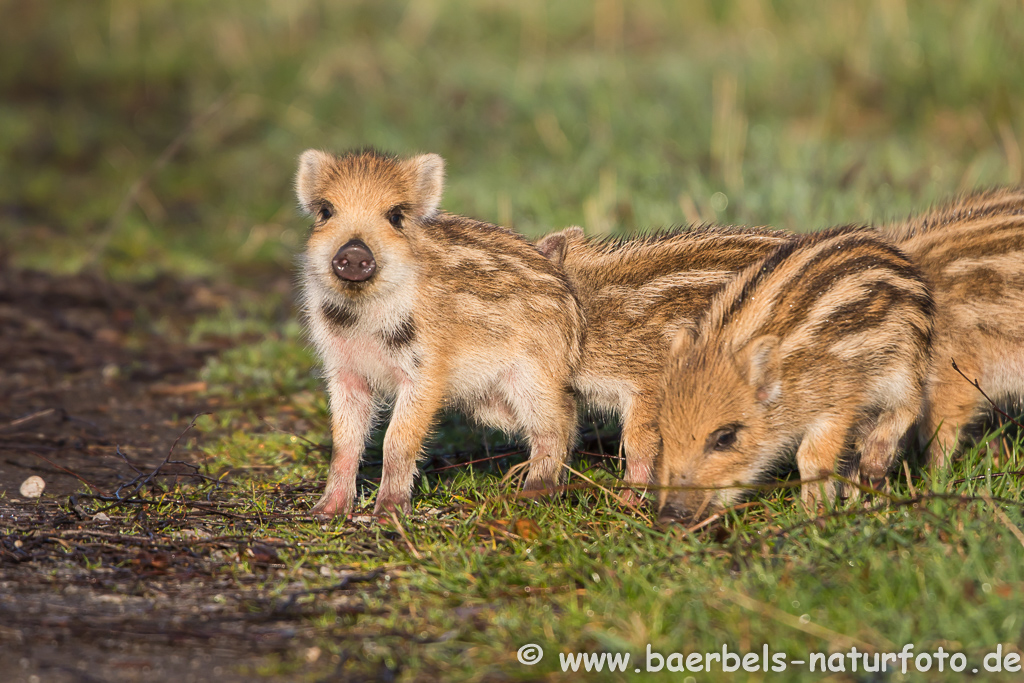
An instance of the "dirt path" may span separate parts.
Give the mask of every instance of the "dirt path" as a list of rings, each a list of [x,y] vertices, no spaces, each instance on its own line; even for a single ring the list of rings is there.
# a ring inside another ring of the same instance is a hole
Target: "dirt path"
[[[206,356],[219,350],[216,346],[184,343],[191,317],[217,303],[218,296],[202,285],[185,285],[164,279],[136,289],[86,276],[53,278],[40,273],[3,269],[0,273],[0,492],[8,505],[19,497],[19,486],[30,474],[44,477],[47,495],[65,495],[83,489],[83,482],[69,470],[100,489],[114,487],[130,472],[116,449],[143,466],[161,457],[192,416],[206,407],[197,397],[197,372]]]
[[[264,596],[218,574],[210,555],[219,552],[215,546],[194,547],[159,536],[122,535],[125,522],[109,523],[75,512],[68,495],[90,490],[108,495],[137,475],[118,451],[144,472],[158,465],[194,415],[206,410],[197,373],[207,355],[218,351],[217,344],[188,344],[187,333],[193,316],[222,304],[224,298],[204,285],[160,280],[135,288],[88,276],[58,277],[0,267],[0,671],[5,682],[252,680],[238,672],[240,662],[256,665],[293,644],[301,626],[294,615],[253,608]],[[24,500],[18,490],[23,481],[35,474],[47,483],[43,499]],[[135,525],[160,524],[133,518]]]

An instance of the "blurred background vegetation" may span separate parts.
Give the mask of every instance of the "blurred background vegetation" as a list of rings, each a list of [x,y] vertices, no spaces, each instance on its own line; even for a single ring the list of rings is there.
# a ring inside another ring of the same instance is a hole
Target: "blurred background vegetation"
[[[982,508],[977,501],[1022,500],[1017,461],[974,448],[947,473],[893,482],[897,495],[937,492],[930,502],[811,523],[785,490],[731,520],[723,537],[663,536],[593,490],[543,507],[515,505],[496,475],[509,461],[483,462],[502,442],[448,419],[429,448],[414,500],[428,521],[396,536],[382,525],[296,523],[320,494],[329,452],[329,411],[287,289],[309,221],[298,215],[291,185],[297,156],[309,146],[336,150],[371,145],[405,155],[436,151],[449,161],[445,209],[517,228],[532,237],[575,222],[594,234],[615,234],[696,221],[773,225],[794,230],[899,217],[961,190],[1021,181],[1024,134],[1024,0],[693,0],[403,0],[176,0],[0,0],[0,267],[32,267],[57,274],[88,270],[116,279],[203,278],[189,287],[209,300],[185,336],[222,351],[206,358],[197,395],[210,410],[175,452],[226,478],[214,502],[230,507],[230,516],[202,518],[217,545],[201,545],[190,516],[159,504],[159,535],[135,514],[114,520],[123,532],[162,549],[179,532],[218,575],[214,602],[235,605],[244,618],[215,617],[262,649],[267,645],[249,617],[273,595],[292,609],[296,581],[315,589],[322,612],[294,618],[299,638],[280,662],[281,680],[314,680],[291,674],[321,667],[365,672],[364,680],[489,680],[488,671],[511,671],[503,680],[538,678],[514,660],[517,647],[534,641],[550,652],[543,669],[553,672],[558,650],[702,651],[770,642],[773,652],[812,653],[848,633],[871,642],[965,649],[976,663],[999,642],[1018,648],[1024,579],[1018,508]],[[123,348],[179,333],[175,315],[141,313]],[[339,601],[319,594],[338,581],[337,567],[389,573]],[[265,575],[240,549],[274,542],[287,568]],[[379,433],[362,469],[363,503],[371,501],[381,460]],[[59,572],[56,585],[121,594],[106,574],[75,583]],[[124,387],[136,376],[129,353],[102,376]],[[589,454],[573,463],[600,483],[613,480]],[[148,585],[119,565],[125,593],[146,592]],[[222,534],[242,534],[236,563],[222,547]],[[584,443],[612,435],[586,417]],[[181,610],[194,609],[195,584],[184,582]],[[177,604],[161,575],[155,603]],[[235,525],[244,512],[259,525]],[[87,608],[81,623],[100,623]]]
[[[254,282],[288,273],[306,229],[295,208],[291,184],[297,154],[311,146],[335,150],[371,144],[400,154],[435,151],[449,160],[446,209],[514,227],[532,236],[576,222],[594,233],[620,232],[700,220],[806,229],[899,216],[958,190],[1021,180],[1021,142],[1024,138],[1024,6],[1020,1],[876,0],[838,3],[797,0],[636,1],[418,0],[414,2],[285,0],[46,2],[0,1],[0,247],[11,262],[62,273],[92,267],[122,279],[168,272]]]

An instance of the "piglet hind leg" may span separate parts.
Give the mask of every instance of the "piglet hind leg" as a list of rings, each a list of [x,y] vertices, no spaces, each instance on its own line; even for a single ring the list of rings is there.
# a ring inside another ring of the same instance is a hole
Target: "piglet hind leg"
[[[374,515],[378,516],[393,512],[408,514],[412,513],[411,496],[416,470],[416,462],[426,439],[442,406],[443,397],[440,388],[432,384],[413,385],[409,383],[400,388],[391,420],[385,435],[383,447],[383,467],[382,478],[374,509]]]
[[[937,353],[933,379],[928,391],[928,399],[924,417],[921,422],[920,435],[922,442],[927,444],[927,455],[932,468],[942,469],[957,450],[964,430],[984,411],[984,400],[976,387],[954,370],[950,360],[940,358]],[[973,379],[978,377],[978,367],[968,358],[957,359],[958,365],[967,377]]]
[[[348,514],[352,510],[356,494],[356,482],[360,460],[374,417],[374,401],[368,385],[361,377],[344,373],[331,373],[328,379],[331,413],[333,445],[325,492],[310,512],[318,517],[325,518]]]
[[[548,392],[547,399],[533,404],[512,404],[524,423],[530,446],[529,466],[523,490],[554,494],[563,478],[563,470],[576,434],[578,416],[575,401],[569,392]],[[546,409],[537,411],[536,406]]]

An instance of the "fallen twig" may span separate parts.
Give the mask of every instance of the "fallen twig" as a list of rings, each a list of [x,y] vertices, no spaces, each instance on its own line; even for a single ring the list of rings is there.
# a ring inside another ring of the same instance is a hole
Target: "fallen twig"
[[[854,517],[875,513],[884,508],[883,506],[873,506],[871,507],[855,507],[823,514],[774,531],[766,531],[755,540],[760,543],[769,538],[782,537],[803,527],[814,525],[819,525],[831,519]],[[889,500],[885,505],[895,507],[903,507],[912,506],[932,500],[941,500],[964,504],[994,501],[1011,505],[1024,506],[1023,502],[999,498],[940,493],[929,493],[906,499],[897,499]]]
[[[53,462],[41,454],[33,450],[29,450],[29,452],[56,469],[66,473],[71,476],[75,477],[92,490],[95,491],[103,491],[101,489],[90,482],[80,475],[72,471]]]
[[[422,556],[409,538],[397,514],[394,510],[389,510],[388,512],[391,520],[395,526],[400,536],[410,551],[417,560],[423,560]]]
[[[993,401],[981,387],[977,379],[971,380],[964,374],[956,364],[955,360],[951,359],[951,363],[954,370],[962,377],[975,387],[990,404],[997,413],[1014,424],[1019,428],[1024,429],[1024,425],[1016,419],[1005,412]]]
[[[998,519],[1010,530],[1020,543],[1024,546],[1024,533],[1006,514],[1002,509],[998,507],[990,496],[983,494],[981,497],[992,507]]]
[[[148,475],[142,473],[130,463],[129,464],[140,475],[130,482],[120,485],[114,492],[115,500],[120,501],[137,496],[142,488],[152,483],[157,476],[181,476],[179,475],[166,475],[161,472],[162,468],[168,465],[179,465],[194,470],[188,476],[219,483],[217,479],[199,473],[200,466],[180,460],[171,460],[172,455],[178,444],[185,434],[193,428],[198,418],[209,413],[199,413],[194,416],[187,427],[176,437],[163,461],[156,466]],[[123,490],[134,487],[127,497],[120,496]],[[127,457],[118,450],[118,454],[128,463]]]
[[[610,489],[597,483],[582,473],[576,470],[567,464],[563,464],[563,467],[574,474],[598,489],[608,494],[619,503],[624,505],[647,522],[648,524],[652,524],[652,520],[640,510],[638,506],[620,496]]]
[[[0,431],[1,431],[27,423],[56,412],[56,409],[52,408],[48,408],[22,417],[12,421],[0,427]]]
[[[448,465],[424,471],[424,474],[431,474],[455,468],[464,467],[483,462],[485,462],[516,455],[522,454],[524,451],[520,449],[508,452],[473,460],[467,462]]]

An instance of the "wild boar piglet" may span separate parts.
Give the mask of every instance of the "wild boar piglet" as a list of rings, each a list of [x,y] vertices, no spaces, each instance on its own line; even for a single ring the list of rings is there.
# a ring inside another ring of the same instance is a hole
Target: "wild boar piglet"
[[[962,442],[966,432],[992,411],[987,399],[952,367],[953,360],[970,380],[977,379],[981,388],[1010,414],[1019,415],[1024,408],[1024,224],[1024,187],[996,188],[962,196],[932,210],[885,227],[880,230],[915,262],[932,288],[936,306],[935,337],[926,390],[925,408],[918,431],[922,444],[928,444],[931,462],[940,467]]]
[[[584,326],[583,314],[573,291],[560,272],[525,239],[503,227],[440,212],[445,162],[434,153],[403,159],[368,150],[338,156],[311,149],[300,156],[296,185],[300,206],[315,219],[301,262],[303,301],[310,335],[321,360],[330,400],[333,450],[325,492],[312,511],[323,516],[348,513],[353,507],[359,463],[374,420],[385,403],[393,408],[383,445],[383,475],[374,510],[409,510],[417,457],[441,409],[456,408],[485,424],[527,437],[531,460],[525,486],[536,489],[554,488],[576,433],[577,411],[570,380],[578,366]]]
[[[668,350],[680,326],[693,324],[707,308],[714,295],[742,269],[764,258],[767,254],[794,237],[789,233],[762,228],[736,228],[704,225],[620,240],[586,238],[578,226],[550,234],[538,241],[536,246],[558,266],[575,288],[585,312],[587,329],[581,365],[572,382],[578,397],[588,408],[621,418],[623,448],[627,465],[626,480],[639,485],[651,484],[661,441],[657,429],[657,399]]]
[[[901,252],[867,229],[839,228],[800,237],[739,274],[715,298],[695,327],[682,328],[673,342],[663,378],[659,428],[664,446],[658,469],[660,519],[692,522],[739,501],[749,486],[766,481],[791,452],[795,451],[804,502],[811,503],[837,493],[833,473],[879,483],[892,465],[901,438],[917,418],[921,406],[932,332],[933,304],[929,289],[913,264]]]

